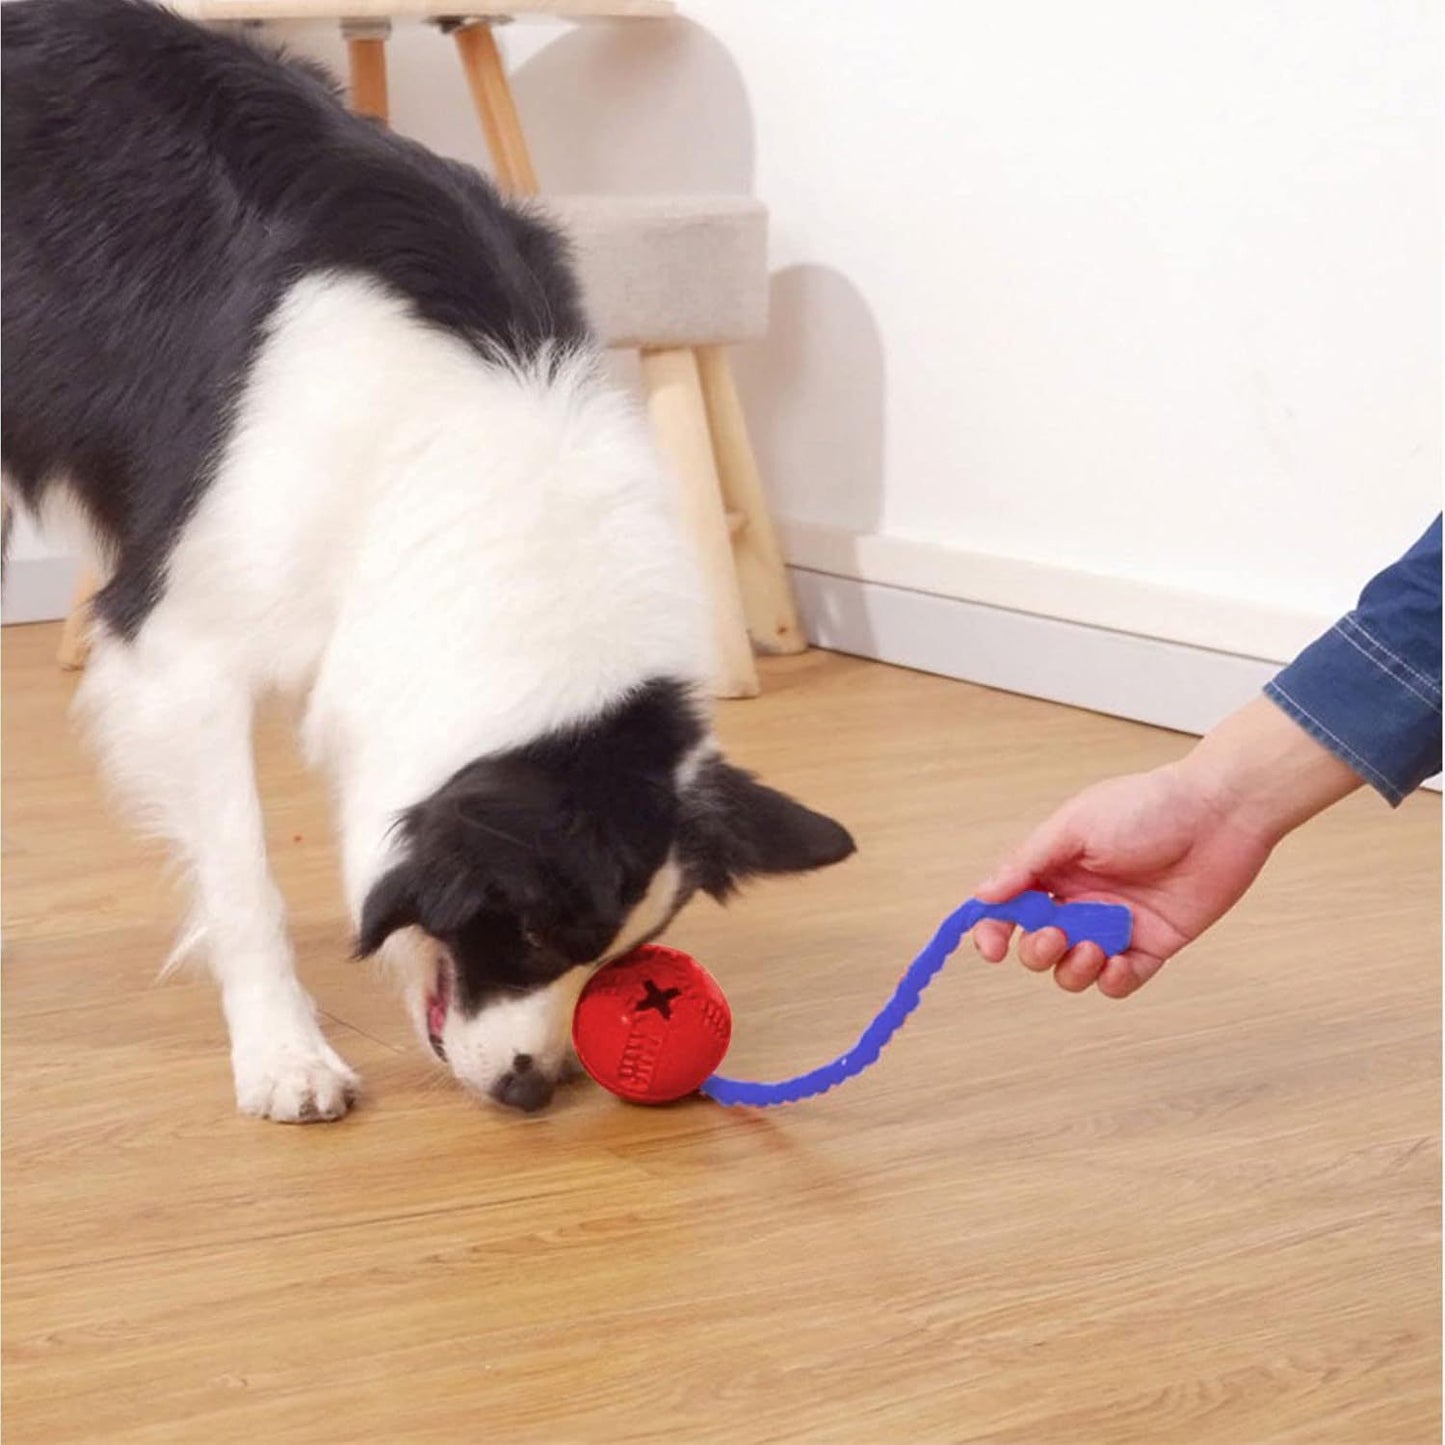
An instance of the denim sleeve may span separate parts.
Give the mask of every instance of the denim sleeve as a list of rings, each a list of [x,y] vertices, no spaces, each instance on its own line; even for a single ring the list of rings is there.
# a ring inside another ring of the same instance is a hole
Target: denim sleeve
[[[1439,516],[1414,546],[1367,585],[1355,609],[1308,647],[1264,688],[1267,695],[1318,741],[1331,750],[1394,805],[1441,768],[1442,730],[1441,701],[1441,520]]]

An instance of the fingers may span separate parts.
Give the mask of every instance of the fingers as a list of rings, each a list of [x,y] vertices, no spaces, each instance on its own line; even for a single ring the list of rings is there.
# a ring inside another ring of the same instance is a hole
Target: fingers
[[[1068,945],[1064,934],[1056,928],[1048,928],[1035,933],[1023,935],[1019,947],[1019,959],[1026,967],[1035,972],[1044,972],[1054,967],[1067,951]],[[981,920],[972,931],[977,951],[990,963],[1000,963],[1006,958],[1014,932],[1014,925],[1003,920]]]
[[[975,947],[984,959],[991,963],[1001,963],[1007,955],[1014,926],[1001,920],[983,920],[976,925],[973,931]]]
[[[1164,960],[1136,951],[1106,959],[1102,949],[1088,941],[1071,949],[1063,932],[1053,927],[1021,936],[1018,947],[1019,961],[1033,973],[1053,972],[1057,986],[1070,993],[1081,993],[1096,985],[1101,993],[1114,1000],[1129,997],[1157,974]],[[980,954],[991,963],[1000,963],[1007,955],[1014,927],[997,920],[985,920],[976,926],[973,939]]]
[[[1068,941],[1061,929],[1050,927],[1025,935],[1018,948],[1019,959],[1025,967],[1035,972],[1045,972],[1055,967],[1068,951]]]
[[[1071,856],[1072,852],[1058,823],[1052,818],[1039,828],[974,891],[976,897],[987,903],[1005,902],[1032,887],[1045,884],[1048,865]],[[1000,963],[1007,955],[1014,929],[1013,925],[1000,920],[983,920],[974,927],[973,936],[978,952],[990,963]],[[1053,964],[1028,962],[1035,955],[1038,945],[1030,945],[1025,960],[1028,965],[1041,971]]]
[[[1094,984],[1106,966],[1106,957],[1097,944],[1086,942],[1068,953],[1055,969],[1055,980],[1059,987],[1070,993],[1082,992]]]
[[[1152,956],[1133,951],[1110,958],[1098,978],[1098,990],[1109,998],[1120,999],[1128,997],[1153,978],[1162,966],[1163,960]]]

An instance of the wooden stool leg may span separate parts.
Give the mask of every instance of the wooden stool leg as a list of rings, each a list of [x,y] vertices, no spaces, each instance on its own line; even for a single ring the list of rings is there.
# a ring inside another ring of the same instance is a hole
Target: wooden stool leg
[[[389,122],[386,45],[390,30],[390,21],[364,22],[343,22],[342,31],[347,44],[349,71],[349,105],[354,112],[375,118],[385,124]]]
[[[712,606],[717,694],[722,697],[751,697],[760,690],[739,592],[728,523],[716,470],[696,358],[688,349],[643,350],[641,362],[651,419],[658,444],[676,479],[683,523],[694,540]]]
[[[89,652],[89,632],[92,601],[100,586],[100,581],[94,572],[87,567],[80,573],[70,610],[65,621],[57,654],[57,661],[62,670],[78,670],[84,668]]]
[[[697,347],[696,354],[725,507],[740,520],[732,545],[748,629],[757,648],[768,653],[798,653],[807,650],[808,642],[801,626],[765,492],[748,435],[745,416],[734,382],[727,349],[720,346]]]
[[[467,22],[453,33],[476,110],[490,150],[500,188],[517,195],[536,195],[539,187],[510,87],[491,25],[485,21]]]

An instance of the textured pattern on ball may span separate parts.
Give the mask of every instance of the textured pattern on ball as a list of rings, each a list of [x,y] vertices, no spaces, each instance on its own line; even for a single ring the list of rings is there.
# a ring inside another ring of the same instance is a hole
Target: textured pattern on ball
[[[725,1055],[731,1037],[731,1015],[727,1001],[715,979],[688,954],[658,945],[647,945],[595,973],[582,992],[573,1019],[573,1041],[582,1066],[601,1085],[624,1099],[639,1103],[665,1103],[691,1094],[713,1073]]]

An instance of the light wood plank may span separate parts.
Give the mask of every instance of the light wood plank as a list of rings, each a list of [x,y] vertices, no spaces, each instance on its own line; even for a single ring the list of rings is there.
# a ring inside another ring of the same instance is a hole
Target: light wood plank
[[[757,1118],[702,1104],[641,1111],[579,1086],[543,1116],[511,1118],[473,1106],[437,1073],[379,980],[350,961],[321,789],[302,772],[279,713],[264,719],[259,744],[275,869],[292,906],[298,950],[337,1046],[361,1069],[368,1091],[357,1114],[336,1125],[292,1129],[235,1118],[217,1001],[204,979],[153,980],[176,914],[155,857],[110,819],[64,716],[72,681],[54,670],[54,626],[3,632],[4,1410],[10,1437],[31,1442],[680,1441],[1220,1442],[1422,1442],[1439,1438],[1439,799],[1418,796],[1396,813],[1361,795],[1284,845],[1251,897],[1195,952],[1122,1007],[960,955],[875,1072],[815,1104]],[[1029,821],[1088,778],[1177,756],[1186,741],[1158,730],[815,652],[766,661],[763,697],[722,711],[722,730],[736,758],[850,823],[863,852],[829,874],[761,886],[726,910],[695,906],[673,934],[719,973],[737,1014],[731,1069],[764,1077],[810,1065],[850,1041],[940,916]]]

